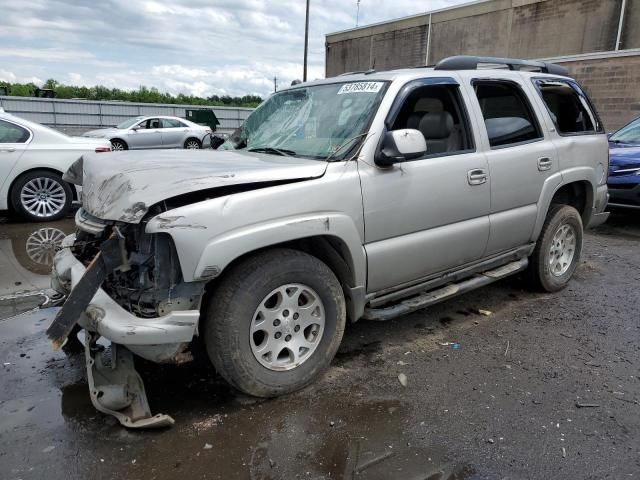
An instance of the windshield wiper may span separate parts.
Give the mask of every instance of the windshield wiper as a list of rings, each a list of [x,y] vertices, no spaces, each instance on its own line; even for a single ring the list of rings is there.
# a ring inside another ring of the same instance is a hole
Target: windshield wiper
[[[260,153],[264,153],[275,154],[283,156],[295,156],[298,154],[294,151],[286,149],[282,149],[271,147],[257,147],[253,148],[246,149],[250,152]]]

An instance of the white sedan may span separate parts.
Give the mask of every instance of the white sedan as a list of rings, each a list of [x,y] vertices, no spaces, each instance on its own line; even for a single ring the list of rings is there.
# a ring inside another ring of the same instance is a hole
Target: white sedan
[[[42,222],[59,219],[67,213],[78,194],[74,186],[62,180],[63,173],[79,158],[85,153],[110,152],[111,146],[108,140],[69,136],[39,124],[22,119],[7,113],[0,109],[0,210],[12,210],[25,220]]]

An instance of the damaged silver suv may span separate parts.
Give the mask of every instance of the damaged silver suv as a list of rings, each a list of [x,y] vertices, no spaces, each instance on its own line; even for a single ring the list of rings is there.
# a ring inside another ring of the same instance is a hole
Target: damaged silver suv
[[[592,105],[580,86],[558,65],[497,58],[452,57],[431,68],[350,74],[294,86],[272,95],[218,151],[183,152],[179,151],[117,152],[107,157],[87,155],[68,170],[65,179],[83,187],[83,205],[76,215],[77,233],[67,238],[55,259],[52,284],[67,299],[47,333],[58,346],[79,326],[86,331],[85,347],[91,398],[97,409],[114,415],[127,427],[171,425],[171,417],[150,414],[141,379],[134,370],[131,352],[155,363],[188,362],[193,339],[200,337],[216,370],[234,387],[252,396],[273,397],[305,387],[329,365],[339,346],[347,321],[392,319],[521,271],[539,288],[552,293],[566,286],[579,263],[584,228],[606,221],[608,154],[607,137]]]

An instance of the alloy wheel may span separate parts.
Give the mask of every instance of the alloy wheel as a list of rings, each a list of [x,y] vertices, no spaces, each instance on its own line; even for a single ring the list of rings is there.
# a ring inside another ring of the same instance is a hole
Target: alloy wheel
[[[575,256],[577,236],[574,227],[568,224],[562,224],[555,233],[547,257],[549,268],[552,274],[557,277],[564,275],[569,269]]]
[[[324,305],[318,294],[311,287],[301,284],[286,284],[272,291],[261,301],[253,316],[250,332],[250,345],[255,358],[265,367],[270,370],[281,371],[290,370],[297,367],[309,359],[320,343],[324,331],[326,319]]]
[[[20,200],[23,208],[32,215],[42,218],[46,218],[54,216],[58,214],[63,210],[66,203],[66,193],[61,183],[52,178],[42,177],[38,177],[31,180],[24,185],[20,192]]]

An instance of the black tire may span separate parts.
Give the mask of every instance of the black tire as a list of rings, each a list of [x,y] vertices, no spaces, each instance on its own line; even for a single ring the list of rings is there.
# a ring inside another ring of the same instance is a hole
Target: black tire
[[[529,282],[533,288],[548,292],[556,292],[566,287],[577,267],[581,253],[583,241],[583,224],[579,212],[572,206],[557,204],[552,204],[549,210],[535,248],[529,259],[529,265],[527,272]],[[550,263],[552,245],[557,232],[566,225],[571,228],[575,236],[575,244],[571,260],[564,265],[568,265],[555,274]]]
[[[216,370],[233,386],[244,393],[259,397],[273,397],[289,393],[305,387],[321,374],[331,362],[337,351],[344,332],[346,317],[344,294],[336,275],[322,262],[309,254],[289,249],[273,249],[253,255],[232,268],[214,291],[206,308],[204,318],[204,338],[208,354]],[[278,371],[268,368],[258,361],[252,350],[250,329],[258,306],[274,290],[292,283],[307,285],[314,290],[322,302],[326,318],[323,333],[316,348],[305,361],[289,370]]]
[[[184,147],[186,149],[201,149],[202,147],[202,143],[199,139],[192,137],[185,140]]]
[[[118,139],[113,139],[109,142],[111,142],[112,148],[113,151],[117,151],[128,150],[128,146],[126,142],[124,140]]]
[[[26,173],[19,177],[14,183],[11,188],[10,195],[10,199],[13,210],[22,219],[33,222],[42,222],[58,220],[66,216],[70,209],[73,201],[73,193],[72,188],[67,182],[63,181],[59,174],[45,170],[34,170]],[[41,214],[37,214],[32,211],[26,201],[23,205],[22,197],[23,189],[31,191],[33,183],[39,181],[43,184],[56,185],[55,189],[61,194],[56,193],[56,205],[55,210],[51,212],[43,210]]]

